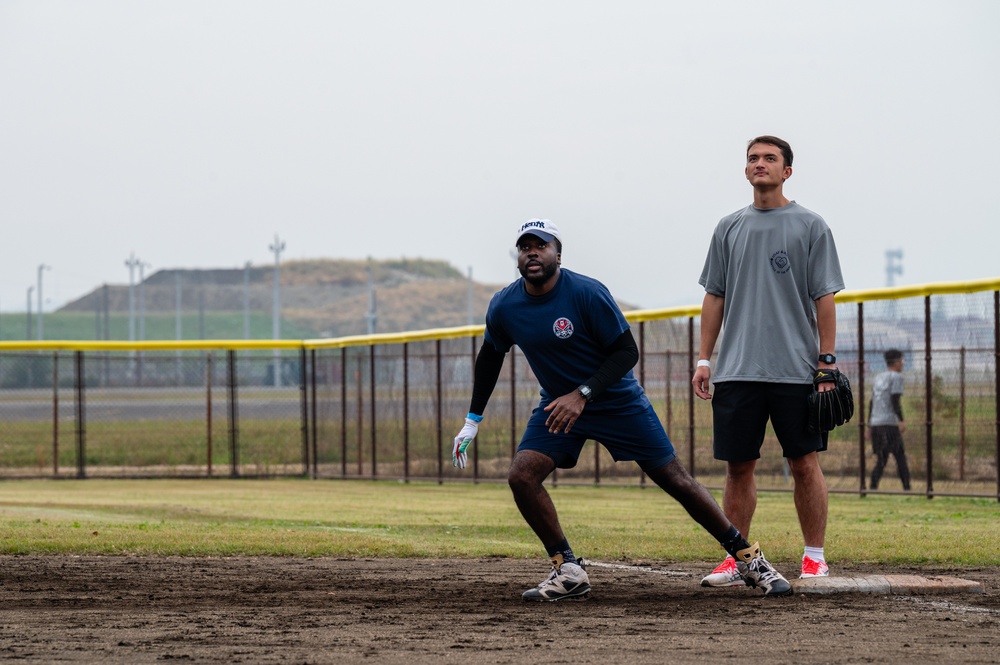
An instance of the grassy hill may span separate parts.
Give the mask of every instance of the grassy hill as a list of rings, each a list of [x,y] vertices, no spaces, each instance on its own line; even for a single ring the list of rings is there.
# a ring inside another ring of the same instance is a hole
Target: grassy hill
[[[280,269],[281,337],[288,339],[352,335],[368,333],[369,269],[376,299],[376,333],[468,325],[470,282],[461,272],[445,262],[419,259],[379,260],[305,260],[284,262]],[[272,267],[253,267],[249,269],[161,270],[147,277],[141,289],[135,286],[136,339],[177,339],[178,308],[182,339],[240,339],[244,337],[244,302],[249,314],[249,339],[271,339],[274,272]],[[44,339],[129,339],[129,289],[127,285],[103,285],[44,317]],[[472,322],[482,322],[491,296],[504,285],[471,283]],[[27,323],[24,312],[0,314],[0,340],[19,340],[27,337]],[[140,298],[144,299],[144,325],[140,325]],[[37,313],[31,329],[37,332]]]

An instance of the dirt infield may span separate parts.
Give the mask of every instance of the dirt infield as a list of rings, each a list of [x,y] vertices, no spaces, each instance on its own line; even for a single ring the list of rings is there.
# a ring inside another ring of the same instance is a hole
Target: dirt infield
[[[41,662],[103,662],[384,663],[691,663],[744,661],[763,664],[936,662],[997,663],[1000,659],[1000,595],[997,569],[892,568],[834,568],[837,573],[948,575],[984,582],[986,593],[941,595],[811,594],[764,600],[753,589],[702,589],[697,582],[711,565],[634,562],[653,567],[653,572],[623,565],[590,567],[593,592],[588,600],[525,604],[519,594],[545,577],[547,562],[502,559],[474,560],[72,557],[0,557],[0,658]]]

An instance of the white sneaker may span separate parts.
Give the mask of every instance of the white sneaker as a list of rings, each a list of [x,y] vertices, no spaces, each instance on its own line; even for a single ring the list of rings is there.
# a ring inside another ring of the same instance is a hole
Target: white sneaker
[[[701,581],[701,586],[706,587],[724,587],[745,586],[745,582],[737,567],[734,557],[730,555],[725,558],[723,562],[712,571],[712,573],[704,577]]]
[[[589,578],[584,568],[584,563],[581,558],[577,563],[563,563],[562,555],[557,555],[551,559],[552,569],[547,579],[534,588],[525,591],[521,596],[525,600],[556,601],[565,598],[581,597],[589,593],[590,589]]]

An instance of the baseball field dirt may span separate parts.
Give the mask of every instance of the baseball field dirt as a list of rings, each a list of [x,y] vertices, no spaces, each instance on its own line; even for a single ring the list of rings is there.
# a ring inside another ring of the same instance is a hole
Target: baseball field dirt
[[[834,564],[837,575],[941,575],[982,582],[985,593],[883,594],[874,593],[800,594],[782,598],[761,598],[758,591],[744,588],[710,589],[699,587],[699,580],[715,563],[601,562],[589,568],[593,590],[589,599],[544,603],[523,603],[520,592],[542,580],[548,569],[546,560],[477,560],[0,556],[0,658],[32,662],[155,663],[164,661],[254,663],[517,663],[574,664],[742,662],[762,665],[816,663],[997,663],[1000,659],[1000,568],[845,567]]]

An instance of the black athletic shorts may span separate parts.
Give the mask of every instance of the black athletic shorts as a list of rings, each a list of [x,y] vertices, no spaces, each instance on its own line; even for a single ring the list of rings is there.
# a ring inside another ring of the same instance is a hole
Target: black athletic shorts
[[[812,452],[827,450],[827,434],[812,433],[808,430],[807,399],[813,389],[811,384],[791,384],[756,382],[728,381],[715,384],[712,398],[714,433],[714,455],[716,459],[737,462],[759,459],[768,420],[770,421],[786,458],[798,458]]]

